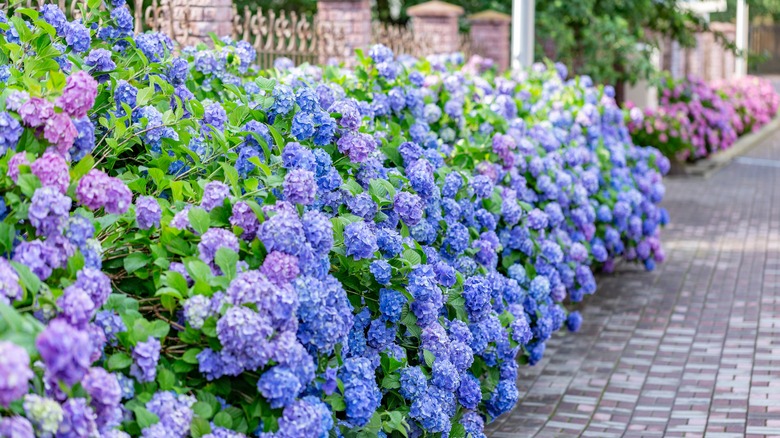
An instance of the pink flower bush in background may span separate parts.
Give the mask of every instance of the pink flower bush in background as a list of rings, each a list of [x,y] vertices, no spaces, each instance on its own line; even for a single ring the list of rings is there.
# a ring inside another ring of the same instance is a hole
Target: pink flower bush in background
[[[777,113],[780,98],[769,81],[755,77],[748,77],[708,84],[699,78],[689,76],[681,81],[666,76],[660,87],[659,108],[641,110],[628,103],[626,107],[626,118],[634,143],[655,146],[669,157],[692,161],[704,158],[718,151],[731,147],[739,136],[753,131],[768,123]]]
[[[769,80],[752,75],[726,81],[721,81],[714,84],[722,96],[734,106],[735,116],[733,123],[738,135],[752,132],[770,122],[777,114],[780,103],[780,97]]]

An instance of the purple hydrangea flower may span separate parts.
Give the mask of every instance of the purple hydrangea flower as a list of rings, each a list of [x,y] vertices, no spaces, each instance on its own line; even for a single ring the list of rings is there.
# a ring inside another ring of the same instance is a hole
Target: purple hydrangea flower
[[[76,126],[77,135],[72,146],[69,150],[71,160],[75,162],[80,161],[83,157],[92,152],[95,146],[95,128],[93,124],[86,116],[85,118],[77,119],[73,121],[75,128]]]
[[[113,177],[108,179],[105,196],[106,196],[106,201],[104,205],[106,212],[112,214],[124,214],[128,209],[132,202],[132,193],[125,183],[119,179]]]
[[[406,224],[409,227],[416,225],[422,220],[423,210],[422,199],[417,195],[407,192],[402,191],[397,193],[394,199],[394,210]]]
[[[82,289],[87,292],[97,308],[101,307],[107,300],[111,292],[111,285],[110,280],[106,274],[97,269],[86,267],[78,272],[75,286]]]
[[[72,203],[71,199],[61,193],[55,187],[43,187],[35,190],[28,213],[28,218],[30,222],[36,229],[38,235],[46,237],[61,235],[66,224]]]
[[[154,226],[160,226],[162,211],[156,199],[151,196],[141,196],[136,201],[136,220],[139,228],[144,229],[148,229]]]
[[[0,112],[0,153],[5,154],[8,149],[14,150],[24,130],[20,123],[8,113],[3,111],[4,112]]]
[[[269,218],[261,225],[258,236],[268,251],[278,250],[293,255],[298,255],[304,246],[305,240],[303,225],[298,217],[291,213],[282,211]]]
[[[301,391],[302,387],[300,382],[294,373],[285,367],[280,366],[276,366],[263,373],[258,381],[257,386],[258,390],[269,403],[272,408],[278,408],[286,406],[293,402]]]
[[[0,303],[8,304],[13,301],[20,300],[23,298],[23,291],[20,284],[18,275],[15,270],[6,258],[0,258]]]
[[[61,154],[66,154],[73,144],[78,132],[71,118],[66,113],[56,113],[44,121],[43,137],[51,144],[56,147],[57,151]]]
[[[57,303],[61,310],[60,316],[71,325],[80,329],[85,329],[88,323],[92,318],[96,309],[95,305],[87,292],[77,286],[71,285],[63,290],[63,295],[58,298]]]
[[[58,189],[62,194],[66,193],[70,181],[69,168],[68,164],[62,156],[51,151],[47,151],[30,166],[33,174],[38,177],[44,187],[53,187]]]
[[[81,380],[90,365],[91,344],[87,332],[76,329],[63,320],[55,319],[39,334],[36,340],[36,346],[46,367],[47,376],[64,382],[68,385],[72,385]]]
[[[110,183],[110,177],[103,172],[97,169],[92,169],[87,174],[82,177],[77,186],[76,193],[76,197],[79,203],[91,210],[96,210],[104,206],[107,201],[107,187]]]
[[[293,169],[285,175],[283,186],[284,190],[284,194],[288,202],[298,204],[309,205],[313,203],[317,192],[317,187],[314,175],[311,171],[300,169]]]
[[[210,137],[211,129],[215,129],[220,132],[224,131],[227,120],[227,114],[220,104],[216,102],[206,106],[202,122],[203,126],[203,131]]]
[[[129,373],[140,382],[151,382],[155,380],[157,372],[157,364],[159,360],[161,345],[160,341],[153,337],[149,337],[146,341],[140,342],[133,348],[132,355],[134,362]]]
[[[120,316],[114,311],[105,310],[96,313],[94,323],[103,330],[104,335],[107,341],[112,345],[116,345],[117,341],[116,335],[127,330],[126,326]]]
[[[8,408],[11,402],[19,399],[27,393],[29,389],[29,381],[33,378],[34,374],[30,368],[30,358],[26,350],[8,341],[0,341],[0,375],[2,375],[2,379],[0,379],[0,406]],[[2,429],[0,426],[0,433]]]
[[[337,141],[337,145],[340,152],[347,155],[352,162],[360,163],[365,161],[376,148],[376,142],[373,137],[366,133],[354,132],[347,132]]]
[[[66,78],[66,85],[63,90],[61,96],[57,99],[56,104],[68,115],[74,118],[80,118],[85,117],[94,104],[97,93],[97,89],[98,83],[86,71],[80,71]]]
[[[281,285],[291,282],[299,273],[298,258],[294,256],[278,251],[271,251],[266,257],[260,270],[269,280],[276,284]]]
[[[346,248],[346,255],[351,256],[356,260],[372,257],[374,252],[378,250],[376,235],[366,221],[358,221],[348,224],[344,229],[344,241]]]
[[[89,49],[91,42],[91,38],[89,30],[84,25],[76,21],[72,21],[65,28],[65,39],[67,43],[73,50],[75,52],[79,53],[84,52]]]
[[[42,98],[33,97],[28,100],[19,108],[18,113],[25,125],[29,127],[36,128],[43,126],[46,121],[54,115],[54,105],[50,102]]]
[[[321,254],[325,254],[330,251],[333,244],[333,233],[331,221],[323,214],[317,211],[312,210],[305,213],[302,219],[303,228],[307,241],[311,246],[313,250]]]
[[[24,241],[14,249],[13,261],[24,264],[41,280],[46,280],[51,274],[55,266],[56,257],[54,248],[39,240],[29,241],[31,242]]]
[[[237,365],[242,369],[252,370],[265,365],[271,357],[271,348],[268,338],[274,333],[270,321],[256,312],[246,307],[231,307],[217,323],[217,336],[223,347],[223,354],[228,354],[235,360]]]
[[[143,436],[147,438],[152,438],[164,436],[174,438],[183,438],[189,435],[190,431],[190,427],[193,417],[192,407],[197,401],[196,397],[185,394],[178,395],[172,391],[162,391],[154,394],[151,400],[146,403],[146,409],[159,417],[160,421],[149,428],[143,431]]]
[[[249,241],[254,239],[260,224],[257,216],[248,203],[241,201],[235,203],[232,208],[232,214],[230,218],[230,224],[235,227],[240,227],[243,231],[241,237],[245,240]]]
[[[105,49],[98,48],[91,50],[85,60],[85,64],[93,68],[93,71],[100,72],[107,72],[116,69],[116,64],[111,58],[112,53]]]
[[[322,280],[307,276],[297,278],[293,284],[299,298],[299,303],[297,314],[299,320],[298,337],[304,345],[313,347],[321,353],[330,353],[336,344],[346,336],[353,324],[352,309],[342,284],[332,276],[327,276]]]
[[[19,416],[14,416],[10,417],[7,417],[0,419],[0,436],[16,438],[32,438],[35,436],[32,424],[26,418]]]
[[[228,198],[230,194],[230,188],[225,183],[218,181],[211,181],[204,186],[204,193],[200,204],[206,211],[210,211],[223,204],[224,200]]]
[[[232,250],[237,253],[239,252],[239,243],[237,237],[231,231],[218,228],[211,228],[202,235],[201,241],[198,245],[199,255],[200,259],[205,263],[216,269],[215,259],[217,251],[222,247]]]
[[[63,419],[59,426],[57,433],[57,437],[68,438],[76,438],[94,436],[98,434],[96,421],[97,417],[92,408],[88,406],[86,399],[82,398],[70,398],[62,405],[63,415]]]

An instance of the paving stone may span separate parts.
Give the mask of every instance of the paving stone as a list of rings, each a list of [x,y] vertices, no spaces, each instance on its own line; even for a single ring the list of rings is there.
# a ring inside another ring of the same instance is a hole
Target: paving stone
[[[580,334],[556,334],[548,343],[546,357],[534,367],[521,367],[517,377],[522,397],[514,411],[497,419],[485,432],[494,438],[547,437],[646,437],[703,436],[716,438],[780,436],[780,225],[780,166],[764,166],[765,162],[780,163],[780,131],[707,179],[667,179],[664,206],[670,212],[671,222],[661,235],[668,258],[653,273],[623,262],[613,275],[598,275],[599,290],[579,306],[584,319]]]

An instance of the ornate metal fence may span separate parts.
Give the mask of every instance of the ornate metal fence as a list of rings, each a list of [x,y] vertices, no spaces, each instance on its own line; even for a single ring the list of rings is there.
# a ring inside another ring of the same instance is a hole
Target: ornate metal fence
[[[383,23],[376,21],[372,23],[372,44],[382,44],[392,49],[394,53],[415,56],[421,56],[421,54],[427,54],[427,42],[414,33],[413,29],[409,26],[398,24]]]
[[[428,55],[435,54],[435,50],[433,42],[429,38],[414,32],[414,27],[401,24],[384,23],[376,21],[372,23],[372,44],[382,44],[392,49],[394,53],[399,54],[417,57],[424,57]],[[461,33],[459,36],[459,50],[467,57],[472,54],[472,42],[469,33]]]
[[[287,13],[283,11],[279,12],[258,10],[254,13],[246,6],[242,14],[235,10],[233,25],[233,39],[249,41],[258,52],[258,63],[261,68],[271,67],[275,59],[279,57],[291,58],[296,65],[306,62],[311,63],[317,63],[319,55],[320,43],[323,39],[323,32],[316,24],[315,17],[301,16],[294,12]]]

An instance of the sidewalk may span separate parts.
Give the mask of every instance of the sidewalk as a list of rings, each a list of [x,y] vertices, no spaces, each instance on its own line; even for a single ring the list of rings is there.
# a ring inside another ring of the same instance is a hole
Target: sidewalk
[[[513,412],[497,419],[487,432],[488,437],[507,438],[534,436],[652,437],[687,436],[730,437],[780,435],[780,188],[780,132],[776,132],[761,144],[708,179],[668,179],[665,203],[673,222],[661,234],[668,259],[650,274],[635,266],[623,264],[615,275],[599,277],[599,291],[582,305],[583,321],[581,333],[558,334],[550,341],[543,361],[534,367],[521,366],[518,382],[522,398]]]

